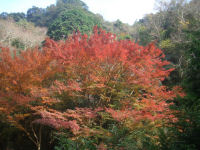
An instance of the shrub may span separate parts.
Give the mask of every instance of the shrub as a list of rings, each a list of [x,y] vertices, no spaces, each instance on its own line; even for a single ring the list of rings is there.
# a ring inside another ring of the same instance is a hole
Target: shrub
[[[23,42],[22,42],[18,39],[14,39],[11,44],[12,46],[18,48],[16,49],[20,49],[24,50],[25,48],[25,46]]]

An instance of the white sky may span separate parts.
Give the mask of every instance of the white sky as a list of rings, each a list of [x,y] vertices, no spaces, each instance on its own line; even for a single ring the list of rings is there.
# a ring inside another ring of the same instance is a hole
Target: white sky
[[[89,6],[89,10],[95,13],[97,13],[101,14],[104,18],[106,20],[111,21],[115,21],[118,19],[119,19],[123,22],[132,25],[136,19],[140,19],[141,18],[146,14],[153,12],[154,12],[154,4],[155,0],[82,0]]]
[[[125,23],[130,23],[128,24],[132,25],[136,19],[138,19],[142,18],[145,14],[153,12],[154,4],[154,0],[83,0],[88,6],[90,11],[101,14],[104,18],[105,20],[110,21],[115,21],[118,19]],[[3,12],[25,12],[34,5],[35,6],[44,8],[49,5],[51,4],[55,4],[56,0],[0,0],[0,13]]]
[[[0,0],[0,13],[2,12],[6,12],[10,13],[11,12],[25,12],[25,14],[30,7],[31,9],[33,5],[34,6],[45,8],[49,5],[51,4],[55,4],[56,2],[56,0]]]

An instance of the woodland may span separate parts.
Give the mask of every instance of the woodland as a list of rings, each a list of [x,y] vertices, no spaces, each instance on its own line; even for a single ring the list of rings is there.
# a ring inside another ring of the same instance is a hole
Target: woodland
[[[119,20],[113,22],[105,21],[101,15],[92,13],[85,2],[79,0],[57,0],[56,4],[43,8],[33,7],[28,9],[27,13],[10,13],[4,12],[0,14],[0,150],[200,150],[200,0],[156,0],[156,13],[147,14],[142,18],[131,25],[126,24]]]

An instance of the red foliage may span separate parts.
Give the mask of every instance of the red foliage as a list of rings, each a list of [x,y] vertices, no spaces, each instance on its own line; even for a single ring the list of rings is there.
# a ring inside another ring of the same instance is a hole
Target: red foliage
[[[25,131],[26,130],[23,126],[20,121],[29,116],[31,116],[32,110],[31,112],[32,107],[31,102],[38,102],[42,101],[40,96],[41,94],[45,95],[44,91],[45,87],[43,82],[53,75],[56,71],[56,64],[52,60],[51,53],[46,51],[42,51],[37,48],[30,50],[25,51],[18,55],[17,56],[16,51],[12,51],[8,48],[0,47],[1,52],[0,53],[0,108],[0,112],[4,112],[2,114],[8,121],[21,129]],[[35,89],[37,89],[36,91],[35,93]]]
[[[36,48],[36,49],[32,50],[28,50],[23,52],[18,56],[17,56],[15,51],[11,52],[8,48],[4,48],[0,47],[2,52],[0,54],[0,75],[1,73],[0,80],[1,83],[0,88],[2,90],[11,91],[13,92],[20,93],[28,91],[35,86],[37,87],[40,86],[42,81],[48,77],[50,73],[53,73],[53,65],[48,65],[52,62],[52,58],[49,52],[45,51],[41,51]]]
[[[115,36],[95,27],[94,32],[90,37],[78,33],[69,38],[64,42],[56,42],[47,38],[46,44],[42,51],[37,49],[24,52],[18,57],[14,52],[14,58],[8,49],[2,48],[0,55],[0,104],[5,106],[4,108],[0,107],[0,111],[9,112],[7,116],[11,117],[9,109],[15,111],[15,103],[28,107],[33,111],[35,115],[40,115],[41,119],[35,120],[35,123],[40,123],[54,127],[57,129],[64,128],[70,129],[74,134],[81,133],[85,133],[89,128],[93,132],[94,126],[102,126],[103,120],[108,119],[108,115],[131,129],[138,124],[156,123],[163,125],[171,121],[177,121],[169,107],[173,104],[172,99],[178,95],[184,96],[179,88],[171,90],[162,85],[162,81],[168,76],[173,69],[164,69],[170,63],[164,60],[164,55],[160,49],[156,48],[153,43],[145,47],[143,47],[129,40],[116,40]],[[69,108],[64,112],[50,108],[49,104],[58,101],[56,95],[62,95],[66,96],[60,101],[66,101],[70,96],[76,108]],[[45,85],[44,82],[46,80],[57,72],[59,67],[59,74],[62,78],[58,78],[52,79],[48,85],[53,82],[52,86]],[[33,107],[29,102],[38,100],[41,103]],[[11,102],[5,100],[9,94],[12,98]]]
[[[179,94],[181,93],[166,88],[168,87],[163,86],[161,82],[168,76],[173,69],[165,69],[165,66],[170,63],[164,60],[164,55],[160,49],[156,48],[153,43],[145,47],[143,47],[129,40],[125,40],[117,41],[113,35],[95,27],[94,32],[88,39],[87,35],[75,34],[64,42],[62,41],[57,43],[49,39],[46,40],[46,45],[44,49],[53,52],[53,56],[62,67],[65,74],[64,81],[57,81],[53,89],[59,93],[66,92],[75,99],[78,97],[87,103],[85,107],[90,107],[83,110],[90,112],[91,117],[97,115],[95,111],[91,112],[97,107],[101,107],[104,111],[109,113],[115,119],[125,123],[128,119],[132,126],[142,121],[146,121],[164,123],[171,121],[177,121],[172,112],[168,107],[173,104],[171,100]],[[86,113],[80,113],[81,108],[74,110],[67,110],[65,116],[79,121],[80,125],[86,123],[79,120],[89,115]]]

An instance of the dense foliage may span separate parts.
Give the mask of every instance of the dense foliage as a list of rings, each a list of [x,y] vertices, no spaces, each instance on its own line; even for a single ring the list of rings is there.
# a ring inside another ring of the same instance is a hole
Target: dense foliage
[[[187,96],[179,102],[179,110],[183,109],[182,110],[185,114],[184,119],[190,120],[191,121],[187,123],[183,121],[179,123],[182,127],[184,132],[179,136],[181,140],[186,142],[188,146],[189,145],[193,145],[197,150],[200,146],[199,142],[200,138],[199,136],[200,132],[200,86],[199,88],[200,82],[200,41],[199,43],[200,31],[198,26],[194,28],[195,24],[192,29],[192,27],[186,32],[188,35],[188,40],[192,41],[188,44],[188,51],[186,52],[187,60],[187,66],[185,70],[185,78],[182,83],[187,93]],[[196,26],[200,22],[196,21],[198,22],[195,21]]]
[[[176,109],[182,112],[183,116],[178,116],[180,120],[176,125],[176,127],[183,132],[179,133],[173,132],[179,136],[174,139],[175,143],[172,145],[179,146],[174,149],[200,149],[199,140],[199,132],[200,134],[199,121],[200,114],[199,111],[199,100],[200,96],[199,87],[200,78],[199,73],[200,73],[199,68],[199,49],[200,51],[199,42],[199,31],[200,23],[199,25],[200,18],[199,13],[200,15],[200,1],[198,0],[184,1],[186,0],[173,0],[169,1],[160,1],[157,14],[150,14],[145,17],[133,26],[137,29],[135,34],[140,44],[146,44],[149,42],[156,40],[159,47],[163,49],[166,55],[167,60],[171,61],[176,70],[171,75],[164,83],[171,86],[175,84],[181,84],[185,90],[187,95],[185,98],[176,100]]]
[[[96,19],[92,15],[85,11],[80,9],[72,9],[74,10],[66,11],[62,12],[58,18],[49,26],[47,34],[49,37],[55,40],[65,39],[67,37],[75,31],[76,32],[78,31],[82,33],[87,33],[91,32],[94,26],[100,24],[100,22]]]
[[[58,0],[55,4],[44,8],[32,7],[26,13],[0,13],[0,40],[3,46],[0,49],[0,149],[31,150],[37,149],[46,150],[54,149],[59,150],[78,149],[111,149],[144,150],[195,150],[200,149],[199,139],[200,129],[200,114],[199,110],[200,104],[200,90],[199,86],[200,80],[199,72],[200,48],[199,38],[200,34],[200,0],[157,0],[157,12],[153,14],[148,14],[131,26],[123,23],[119,20],[112,22],[105,21],[101,15],[90,12],[86,4],[80,0]],[[48,27],[48,35],[55,40],[62,40],[57,43],[49,38],[45,39],[46,29],[33,25]],[[92,35],[92,26],[97,24],[107,31],[95,28]],[[26,49],[38,45],[38,48]],[[183,86],[182,90],[176,85]],[[116,34],[106,33],[110,31]],[[14,46],[17,50],[13,51]]]
[[[55,19],[59,16],[59,14],[65,11],[73,9],[80,9],[87,10],[87,5],[83,2],[79,0],[57,0],[56,4],[55,5],[53,4],[46,8],[40,8],[33,6],[32,8],[28,9],[27,14],[27,20],[32,22],[36,24],[38,26],[47,26],[47,27],[52,24]]]
[[[172,69],[167,70],[163,67],[170,63],[163,60],[164,54],[152,44],[146,47],[143,47],[128,40],[117,41],[115,36],[96,27],[93,34],[89,38],[85,35],[78,33],[70,37],[64,42],[57,43],[49,39],[47,39],[42,51],[37,49],[23,52],[18,56],[14,53],[14,57],[7,48],[2,48],[0,69],[1,77],[1,97],[0,101],[1,105],[2,119],[11,123],[26,133],[28,138],[36,145],[38,150],[41,146],[42,126],[49,126],[62,131],[67,139],[75,142],[81,138],[89,141],[91,147],[99,147],[103,146],[109,148],[133,148],[142,149],[149,146],[142,140],[145,134],[151,141],[152,145],[159,145],[158,129],[166,127],[178,120],[175,116],[176,112],[170,109],[173,98],[178,95],[182,96],[181,89],[177,87],[171,90],[160,83],[168,76]],[[114,130],[124,132],[122,136],[128,136],[130,141],[138,141],[131,146],[124,143],[113,144],[109,141],[116,137]],[[95,139],[94,143],[90,142]]]

